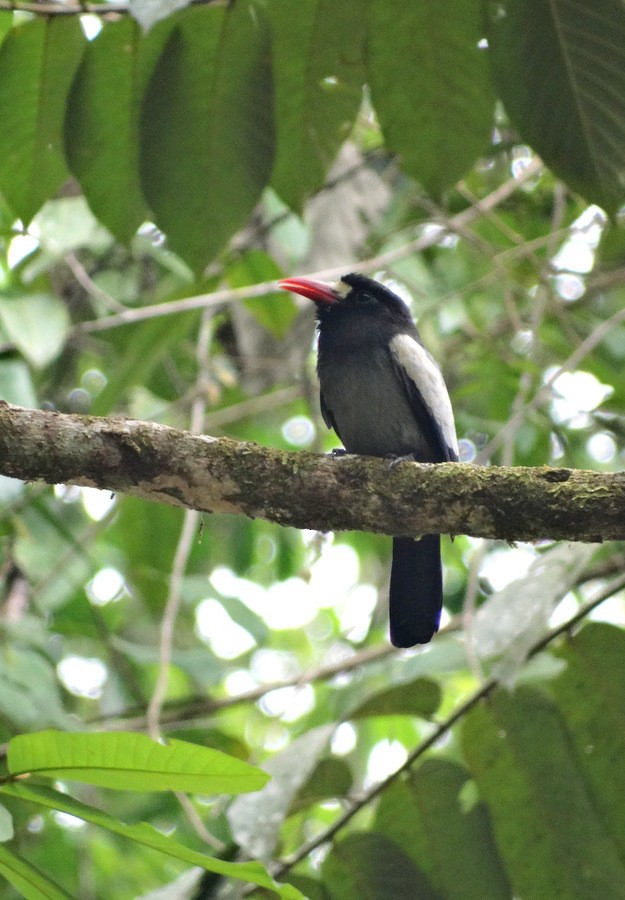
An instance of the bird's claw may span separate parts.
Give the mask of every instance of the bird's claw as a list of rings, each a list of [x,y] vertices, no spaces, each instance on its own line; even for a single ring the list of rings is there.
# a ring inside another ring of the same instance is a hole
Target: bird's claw
[[[389,469],[393,468],[398,464],[404,462],[415,462],[414,454],[397,455],[393,454],[389,454],[385,457],[388,461],[388,465]]]

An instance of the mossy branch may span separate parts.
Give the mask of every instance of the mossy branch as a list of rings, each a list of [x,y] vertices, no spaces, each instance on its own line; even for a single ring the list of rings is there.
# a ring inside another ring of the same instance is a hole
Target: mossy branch
[[[86,485],[207,512],[231,513],[261,518],[283,525],[320,530],[358,530],[400,535],[416,535],[435,532],[524,541],[551,539],[593,542],[625,538],[625,473],[609,474],[561,468],[482,467],[464,464],[424,465],[404,462],[391,467],[386,460],[348,455],[336,458],[303,452],[286,452],[229,439],[195,435],[152,423],[119,418],[94,418],[28,409],[0,403],[0,473],[28,481]]]

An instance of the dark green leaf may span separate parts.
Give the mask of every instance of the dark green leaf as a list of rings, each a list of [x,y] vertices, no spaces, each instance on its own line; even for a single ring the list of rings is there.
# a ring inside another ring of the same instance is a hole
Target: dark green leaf
[[[315,803],[334,798],[342,798],[347,795],[353,785],[353,777],[350,767],[345,761],[335,757],[328,757],[319,761],[312,773],[293,800],[289,808],[290,815],[300,810],[307,808]]]
[[[486,4],[489,10],[488,37],[496,87],[511,119],[523,139],[529,143],[559,177],[584,196],[613,212],[624,202],[625,192],[622,173],[625,167],[625,5],[619,0],[597,0],[590,4],[572,0],[504,0]]]
[[[62,134],[66,98],[83,50],[84,38],[77,16],[52,16],[32,20],[15,28],[9,33],[0,47],[0,174],[0,189],[17,215],[27,224],[45,201],[51,199],[68,176],[63,153]]]
[[[501,898],[505,900],[511,896],[511,890],[492,835],[488,814],[484,805],[478,802],[465,806],[463,800],[467,787],[471,786],[469,773],[450,760],[429,758],[405,781],[397,782],[382,796],[376,815],[375,828],[391,838],[424,872],[448,900],[476,900]]]
[[[323,184],[327,172],[352,128],[362,100],[362,87],[365,79],[363,53],[365,11],[363,0],[345,0],[338,4],[328,0],[307,0],[299,3],[295,16],[291,0],[274,0],[269,7],[273,34],[272,53],[276,98],[276,158],[271,183],[283,200],[296,211],[300,211],[305,199]]]
[[[40,871],[22,858],[13,854],[5,847],[0,845],[0,874],[22,894],[28,900],[63,900],[71,896],[67,893]]]
[[[613,788],[625,780],[625,708],[623,702],[625,695],[625,634],[622,629],[603,623],[590,623],[574,639],[563,645],[558,655],[568,662],[563,674],[550,683],[550,687],[574,737],[578,751],[580,766],[593,792],[594,804],[604,820],[625,859],[625,798],[622,792]]]
[[[53,778],[60,777],[119,790],[152,791],[175,790],[205,793],[236,793],[259,790],[268,780],[267,774],[244,762],[211,749],[174,740],[162,745],[141,734],[127,733],[78,733],[66,734],[51,730],[28,735],[19,735],[10,741],[8,751],[8,767],[12,775],[37,774]]]
[[[97,37],[88,44],[70,93],[65,124],[65,145],[69,164],[73,173],[80,182],[90,206],[94,213],[119,241],[128,242],[146,217],[146,207],[139,184],[139,115],[141,94],[147,80],[146,73],[140,70],[139,55],[140,29],[131,17],[127,16],[105,26]]]
[[[474,0],[452,0],[446,3],[415,3],[410,0],[397,0],[390,7],[387,0],[370,0],[367,51],[368,75],[373,102],[389,150],[399,154],[403,169],[429,191],[436,194],[453,185],[489,146],[494,98],[491,91],[485,54],[477,47],[481,36],[479,6]]]
[[[474,709],[464,722],[463,739],[465,754],[480,791],[491,812],[495,837],[508,871],[515,895],[531,900],[559,896],[584,900],[608,897],[625,898],[625,868],[599,814],[582,772],[569,735],[556,707],[541,693],[524,688],[511,693],[501,689],[492,695],[488,703]]]
[[[324,879],[333,900],[388,900],[391,896],[395,900],[438,900],[441,896],[431,885],[425,875],[421,872],[395,843],[380,833],[370,832],[353,834],[336,844],[324,863],[323,868]]]
[[[431,679],[425,678],[418,678],[413,681],[388,688],[371,696],[345,717],[351,719],[365,718],[372,716],[399,715],[406,715],[419,716],[427,719],[431,718],[439,707],[442,697],[439,684]]]
[[[226,7],[214,5],[189,8],[171,19],[176,25],[149,83],[142,115],[142,184],[158,225],[167,233],[171,246],[197,271],[201,271],[247,219],[270,175],[273,153],[272,93],[269,63],[267,28],[258,8],[245,0]]]

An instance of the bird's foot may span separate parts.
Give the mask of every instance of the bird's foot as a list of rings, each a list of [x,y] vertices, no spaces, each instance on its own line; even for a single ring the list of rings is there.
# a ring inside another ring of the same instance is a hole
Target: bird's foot
[[[397,455],[393,454],[389,454],[385,457],[387,460],[389,465],[389,469],[393,468],[398,464],[404,462],[415,462],[415,458],[413,454]]]

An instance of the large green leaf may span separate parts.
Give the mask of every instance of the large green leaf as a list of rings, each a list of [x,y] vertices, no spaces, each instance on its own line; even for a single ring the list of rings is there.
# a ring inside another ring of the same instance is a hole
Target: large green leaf
[[[186,9],[162,25],[175,27],[147,88],[142,117],[142,185],[158,224],[167,234],[171,245],[196,271],[201,271],[248,217],[269,177],[273,156],[272,88],[269,64],[268,29],[258,7],[247,0],[225,7],[214,5]]]
[[[239,793],[261,789],[270,778],[267,774],[242,761],[206,747],[174,740],[162,745],[141,734],[131,733],[65,733],[50,730],[28,735],[19,735],[8,743],[8,770],[12,775],[37,774],[48,777],[69,779],[119,790],[152,791],[176,790],[203,793]]]
[[[262,297],[247,299],[244,304],[261,325],[268,329],[275,337],[282,338],[287,334],[298,312],[297,304],[292,296],[285,297],[284,291],[276,291],[275,293]],[[283,276],[282,270],[271,256],[259,250],[252,250],[243,254],[235,264],[228,268],[226,275],[228,282],[233,287],[241,287],[272,280],[277,280]]]
[[[570,736],[556,707],[540,692],[523,687],[511,694],[504,690],[496,691],[486,704],[474,709],[464,722],[463,739],[465,754],[480,791],[491,812],[495,837],[506,866],[515,894],[529,900],[555,897],[578,898],[625,898],[625,866],[595,804],[582,771]]]
[[[436,194],[453,185],[488,147],[492,122],[493,98],[485,55],[477,46],[481,36],[479,7],[475,0],[451,0],[445,3],[416,3],[411,0],[370,0],[367,47],[368,78],[373,102],[389,150],[399,154],[403,169],[429,191]]]
[[[489,14],[488,37],[496,87],[511,119],[521,135],[556,173],[588,199],[598,203],[612,212],[625,201],[623,174],[625,166],[625,5],[619,0],[595,0],[591,4],[579,0],[505,0],[486,4]]]
[[[35,867],[20,857],[12,853],[5,847],[0,845],[0,874],[22,894],[28,900],[67,900],[70,896],[55,883]]]
[[[202,867],[206,870],[264,887],[277,893],[288,900],[296,900],[302,895],[290,885],[278,885],[259,862],[233,863],[192,850],[158,831],[150,825],[144,822],[129,826],[100,810],[89,806],[67,795],[45,787],[20,784],[5,784],[0,790],[7,795],[60,811],[98,826],[129,840],[149,847],[190,864]]]
[[[418,678],[409,682],[393,686],[372,695],[354,709],[346,714],[345,718],[354,719],[376,716],[401,715],[412,715],[430,719],[439,707],[442,697],[441,688],[436,681],[426,678]]]
[[[564,672],[549,685],[573,735],[578,749],[580,766],[593,792],[594,803],[604,819],[625,860],[625,796],[622,791],[614,789],[614,785],[625,783],[625,706],[623,702],[625,695],[625,634],[622,629],[603,623],[590,623],[572,640],[563,645],[558,654],[568,663]]]
[[[362,101],[362,87],[365,79],[363,53],[364,33],[364,0],[344,0],[338,4],[329,0],[308,0],[298,3],[296,16],[292,0],[274,0],[269,7],[273,34],[272,55],[276,97],[276,157],[271,182],[284,201],[299,212],[306,197],[323,184],[328,170],[352,127]]]
[[[139,185],[139,116],[141,93],[147,79],[140,71],[139,60],[140,30],[133,18],[127,16],[105,26],[100,33],[87,47],[70,92],[65,123],[65,147],[70,168],[80,182],[90,206],[96,216],[121,242],[128,242],[146,217],[146,205]]]
[[[385,900],[389,898],[396,900],[440,900],[441,896],[431,885],[425,876],[396,844],[382,834],[374,832],[351,834],[338,843],[326,859],[323,866],[324,879],[333,900]]]
[[[63,153],[62,132],[66,98],[83,50],[84,38],[77,16],[53,16],[46,19],[38,17],[10,31],[0,47],[0,189],[16,214],[28,224],[41,205],[52,197],[68,176]]]
[[[424,872],[448,900],[480,900],[484,898],[505,900],[511,896],[511,890],[492,833],[487,810],[482,802],[465,806],[463,799],[471,785],[469,773],[450,760],[429,758],[404,781],[396,782],[382,797],[378,807],[374,828],[393,840]]]

